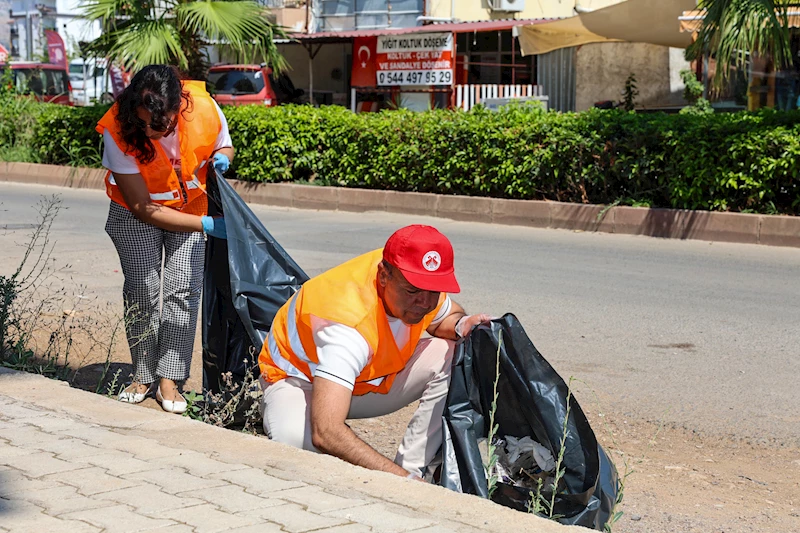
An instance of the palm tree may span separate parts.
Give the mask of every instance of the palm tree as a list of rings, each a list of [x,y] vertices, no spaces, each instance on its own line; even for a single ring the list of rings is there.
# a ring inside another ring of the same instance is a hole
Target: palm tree
[[[715,59],[717,64],[715,83],[720,84],[730,77],[731,66],[743,71],[748,61],[748,54],[753,53],[763,57],[770,57],[776,68],[786,67],[792,64],[788,23],[789,8],[800,6],[796,0],[701,0],[697,6],[704,11],[704,16],[695,42],[687,48],[686,58],[690,60],[701,59],[707,55]]]
[[[91,0],[84,4],[83,17],[90,20],[100,20],[102,35],[88,45],[94,55],[110,59],[135,72],[146,65],[159,63],[176,65],[194,79],[203,79],[209,66],[206,48],[210,43],[229,47],[239,62],[254,62],[259,59],[267,61],[274,70],[279,71],[286,67],[286,63],[274,44],[273,37],[285,37],[282,27],[271,24],[267,17],[268,9],[254,1],[198,0]]]

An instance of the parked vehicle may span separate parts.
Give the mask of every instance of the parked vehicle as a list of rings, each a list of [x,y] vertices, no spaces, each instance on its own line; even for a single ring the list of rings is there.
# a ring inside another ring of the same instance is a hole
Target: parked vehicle
[[[300,98],[305,92],[301,89],[297,89],[286,74],[274,75],[272,69],[265,65],[237,64],[239,65],[218,65],[210,68],[208,76],[207,87],[210,93],[220,105],[249,105],[254,104],[272,106],[290,103],[300,103]]]
[[[86,59],[75,59],[69,63],[69,75],[73,90],[73,96],[76,105],[92,105],[96,103],[107,104],[114,102],[110,80],[107,74],[104,60]]]
[[[39,101],[64,105],[73,105],[72,89],[67,71],[58,65],[44,63],[22,62],[12,62],[0,66],[0,70],[4,72],[9,68],[13,74],[13,83],[18,93],[32,96]]]

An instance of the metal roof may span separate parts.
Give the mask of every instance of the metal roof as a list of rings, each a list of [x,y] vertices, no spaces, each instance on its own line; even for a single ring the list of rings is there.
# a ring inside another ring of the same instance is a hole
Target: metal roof
[[[498,20],[463,22],[437,23],[414,27],[343,31],[333,32],[299,33],[292,33],[288,36],[297,41],[323,44],[326,43],[334,43],[347,42],[355,38],[389,35],[442,32],[465,33],[508,30],[514,27],[549,22],[556,19],[504,19]]]

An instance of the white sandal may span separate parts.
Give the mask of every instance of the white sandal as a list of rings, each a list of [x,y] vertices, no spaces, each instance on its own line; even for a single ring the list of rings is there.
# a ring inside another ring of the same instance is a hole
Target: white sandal
[[[152,383],[147,386],[147,390],[143,393],[137,392],[134,390],[132,391],[124,390],[118,394],[117,400],[126,403],[137,404],[143,402],[146,398],[152,391]],[[133,384],[128,387],[134,386]]]
[[[160,385],[159,385],[156,392],[156,399],[161,403],[162,409],[168,412],[176,414],[181,414],[185,412],[188,406],[186,401],[182,399],[180,400],[165,400],[162,395],[160,389]]]

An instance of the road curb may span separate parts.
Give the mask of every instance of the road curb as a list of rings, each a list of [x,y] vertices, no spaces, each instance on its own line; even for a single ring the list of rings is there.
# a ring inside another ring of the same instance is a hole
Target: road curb
[[[647,236],[653,237],[767,245],[800,248],[800,217],[655,208],[613,207],[598,205],[529,200],[520,200],[317,186],[282,183],[257,183],[229,180],[234,188],[246,202],[281,207],[357,212],[381,211],[446,218],[456,220],[533,227]],[[105,170],[24,163],[0,163],[0,181],[41,184],[77,188],[104,189]]]

